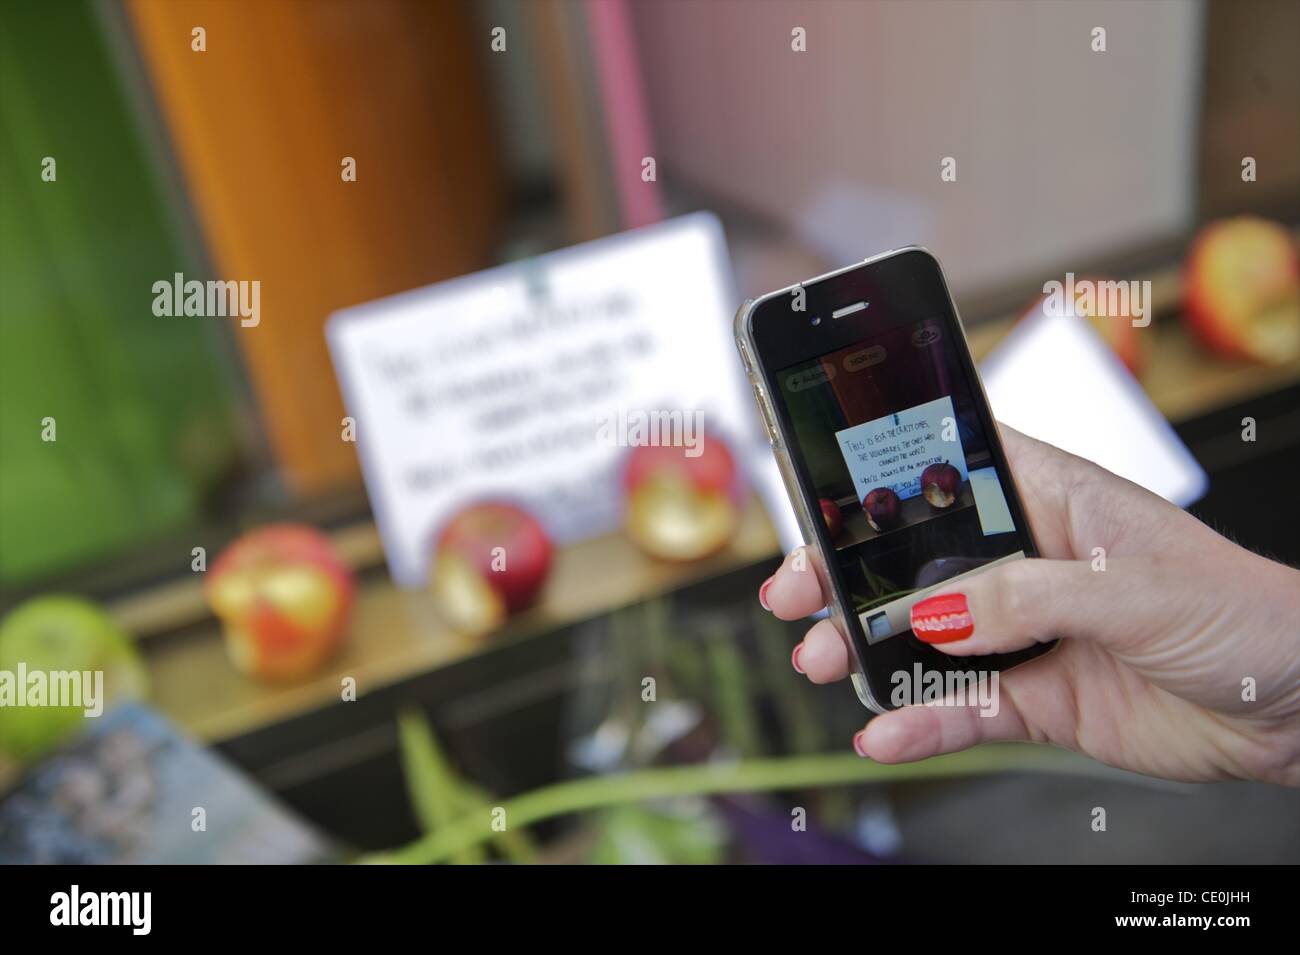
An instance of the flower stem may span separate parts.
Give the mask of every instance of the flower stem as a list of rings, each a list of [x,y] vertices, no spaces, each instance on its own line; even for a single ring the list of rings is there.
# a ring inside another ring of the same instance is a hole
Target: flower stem
[[[499,835],[501,823],[515,829],[557,816],[619,804],[665,798],[723,793],[787,790],[857,783],[908,781],[1016,771],[1082,775],[1110,774],[1114,772],[1067,751],[1023,744],[993,744],[912,764],[893,765],[879,764],[848,754],[826,754],[646,769],[555,784],[506,800],[494,808],[487,805],[397,850],[364,857],[362,862],[392,864],[425,864],[441,862],[463,850]]]

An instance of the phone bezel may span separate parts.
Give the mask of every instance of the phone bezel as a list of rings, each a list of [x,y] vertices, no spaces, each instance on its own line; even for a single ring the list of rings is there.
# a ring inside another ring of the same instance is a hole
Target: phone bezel
[[[890,251],[836,271],[769,293],[745,306],[738,317],[737,338],[760,405],[769,420],[770,436],[779,461],[792,473],[805,536],[812,536],[822,559],[823,581],[833,594],[832,615],[841,631],[862,684],[854,680],[861,701],[875,712],[889,711],[889,677],[899,664],[882,659],[886,654],[868,644],[858,616],[846,596],[844,580],[834,559],[835,551],[823,522],[812,517],[820,512],[809,473],[790,439],[794,428],[777,393],[773,376],[780,369],[861,342],[875,314],[920,312],[943,323],[946,333],[953,333],[958,360],[972,388],[972,397],[1026,557],[1038,556],[1037,547],[959,316],[938,259],[925,248],[909,247]],[[961,666],[1002,671],[1048,651],[1054,644],[1046,643],[1016,653],[961,659]],[[835,320],[832,312],[863,301],[871,303],[867,308]],[[902,635],[891,639],[890,658],[899,656]],[[796,291],[803,289],[803,311],[792,309]],[[812,317],[821,315],[822,321],[813,326]]]

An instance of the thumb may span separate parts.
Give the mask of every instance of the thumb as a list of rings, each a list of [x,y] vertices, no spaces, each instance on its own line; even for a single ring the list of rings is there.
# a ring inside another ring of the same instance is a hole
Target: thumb
[[[918,640],[938,646],[944,653],[963,656],[1010,652],[1062,637],[1094,640],[1121,655],[1165,630],[1172,616],[1161,606],[1159,589],[1149,586],[1147,570],[1138,562],[1112,561],[1109,570],[1095,570],[1089,562],[1030,558],[1006,563],[972,575],[917,602],[911,609],[911,625]]]

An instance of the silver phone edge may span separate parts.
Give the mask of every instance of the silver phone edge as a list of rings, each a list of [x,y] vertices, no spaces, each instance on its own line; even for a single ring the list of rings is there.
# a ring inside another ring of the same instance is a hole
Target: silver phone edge
[[[862,705],[875,714],[882,715],[890,711],[878,702],[871,691],[863,663],[848,629],[844,608],[828,578],[828,557],[822,547],[795,475],[795,471],[788,449],[789,443],[767,394],[756,378],[753,357],[756,351],[750,331],[750,318],[757,307],[773,298],[792,293],[795,289],[822,281],[875,262],[908,252],[921,251],[939,261],[930,251],[919,246],[908,246],[886,251],[846,266],[765,294],[756,299],[748,299],[738,308],[734,321],[733,334],[751,390],[760,411],[787,495],[790,500],[806,546],[816,548],[814,567],[824,591],[833,595],[829,605],[830,618],[845,645],[852,664],[850,677],[855,693]],[[945,293],[952,299],[945,280]]]

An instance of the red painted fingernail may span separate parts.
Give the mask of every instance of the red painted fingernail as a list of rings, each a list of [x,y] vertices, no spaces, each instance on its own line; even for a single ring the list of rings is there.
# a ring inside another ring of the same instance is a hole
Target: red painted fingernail
[[[857,755],[863,758],[867,758],[867,754],[864,749],[863,738],[866,734],[864,729],[853,736],[853,747]]]
[[[801,643],[795,646],[792,653],[791,662],[794,669],[800,674],[804,674],[805,670],[799,665],[799,656],[804,645]]]
[[[766,594],[775,577],[769,577],[761,586],[758,594],[759,602],[764,609],[770,612],[772,611],[766,600]]]
[[[943,644],[968,638],[973,632],[974,626],[965,595],[961,593],[948,593],[929,597],[913,605],[911,612],[911,627],[918,639],[929,644]]]

